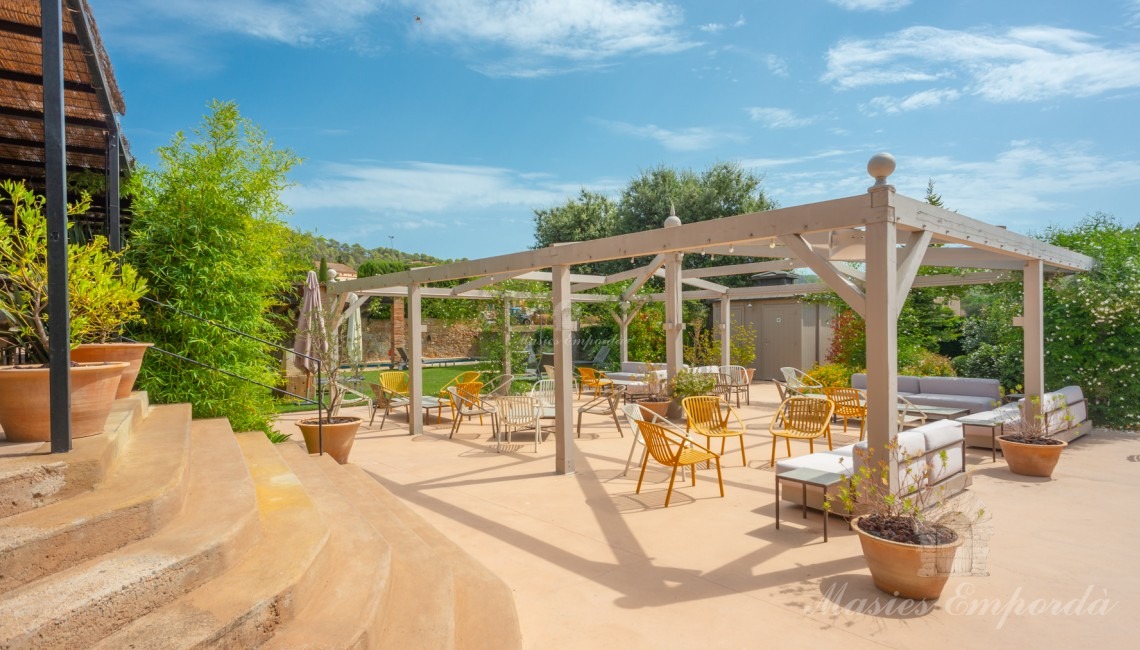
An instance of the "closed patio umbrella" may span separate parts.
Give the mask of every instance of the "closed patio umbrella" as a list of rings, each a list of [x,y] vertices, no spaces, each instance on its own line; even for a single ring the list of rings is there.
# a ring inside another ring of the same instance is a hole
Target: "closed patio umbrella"
[[[308,377],[306,395],[311,384],[311,376],[317,369],[316,361],[299,355],[318,356],[324,351],[327,340],[323,330],[323,320],[319,318],[314,318],[313,314],[319,314],[322,307],[319,284],[316,271],[309,271],[307,277],[301,300],[294,346],[294,365],[304,371]],[[315,341],[313,334],[310,330],[311,325],[319,329],[315,334]]]
[[[363,337],[360,310],[358,305],[348,313],[346,325],[346,351],[349,364],[355,367],[360,365],[363,361]],[[356,294],[350,292],[347,297],[348,304],[354,304],[358,298]]]

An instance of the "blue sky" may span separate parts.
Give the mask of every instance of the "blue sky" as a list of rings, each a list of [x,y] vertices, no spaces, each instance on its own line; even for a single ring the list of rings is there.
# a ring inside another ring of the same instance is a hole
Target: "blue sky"
[[[287,194],[290,224],[337,240],[451,257],[479,257],[525,249],[533,244],[533,210],[560,204],[583,188],[613,194],[640,171],[660,165],[698,170],[728,159],[762,174],[766,191],[783,206],[858,194],[870,184],[864,164],[876,151],[890,151],[899,161],[892,181],[901,193],[921,197],[930,178],[950,209],[1025,233],[1074,223],[1086,214],[1104,210],[1133,225],[1140,182],[1140,0],[997,2],[986,0],[814,0],[781,1],[475,0],[90,0],[128,106],[123,126],[137,160],[148,165],[176,131],[194,129],[212,99],[233,100],[277,142],[303,158]]]

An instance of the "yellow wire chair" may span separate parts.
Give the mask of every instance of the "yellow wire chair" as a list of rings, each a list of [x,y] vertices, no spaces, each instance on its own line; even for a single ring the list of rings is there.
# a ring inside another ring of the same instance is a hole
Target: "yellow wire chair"
[[[593,388],[595,397],[599,396],[603,389],[608,387],[612,389],[614,382],[606,376],[604,372],[588,367],[577,367],[581,380],[578,391],[578,397],[581,398],[582,390],[588,386]]]
[[[482,390],[485,384],[479,381],[460,382],[455,386],[461,390],[461,394],[471,396],[475,406],[479,409],[486,409],[491,408],[492,411],[494,407],[489,407],[484,403],[486,396],[482,394]],[[479,420],[481,426],[483,423],[482,414],[479,414]]]
[[[711,447],[711,438],[721,438],[721,454],[724,453],[726,438],[739,437],[741,446],[742,464],[747,466],[745,451],[744,436],[747,429],[733,408],[716,395],[688,396],[682,400],[682,406],[686,416],[689,430],[706,437],[707,444]],[[731,420],[736,420],[733,428]]]
[[[689,466],[692,477],[692,484],[696,486],[696,476],[695,467],[698,463],[715,460],[721,497],[725,496],[719,455],[700,445],[657,424],[642,420],[638,425],[638,430],[644,439],[648,452],[643,461],[636,492],[640,493],[650,456],[659,463],[672,469],[664,507],[668,507],[678,468]]]
[[[406,399],[410,398],[409,377],[407,371],[384,371],[379,375],[380,385],[389,393],[388,398],[402,398]],[[437,425],[442,421],[442,409],[445,403],[450,403],[448,398],[440,399],[430,402],[432,398],[427,397],[423,405],[425,411],[429,411],[434,408],[437,413]],[[373,408],[373,420],[375,411]],[[382,428],[384,421],[382,418]]]
[[[770,422],[769,431],[772,436],[772,444],[771,465],[775,465],[777,438],[783,437],[786,441],[788,456],[792,456],[791,451],[790,439],[795,438],[808,440],[810,453],[814,453],[814,439],[826,436],[828,441],[828,448],[833,449],[830,433],[830,421],[834,412],[834,403],[829,399],[818,397],[792,396],[782,402],[778,410]]]
[[[448,382],[439,390],[438,397],[441,401],[450,401],[448,387],[471,382],[478,380],[481,374],[481,371],[466,371],[459,374]],[[453,420],[455,416],[455,410],[453,406],[452,411]]]
[[[849,387],[823,387],[824,395],[834,403],[834,415],[842,419],[844,433],[847,433],[848,419],[856,419],[860,422],[859,441],[863,441],[865,434],[867,411],[867,405],[860,390]]]

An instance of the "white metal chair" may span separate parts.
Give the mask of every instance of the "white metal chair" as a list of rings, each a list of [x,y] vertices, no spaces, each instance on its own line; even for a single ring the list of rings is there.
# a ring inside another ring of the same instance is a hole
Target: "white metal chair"
[[[449,437],[449,439],[453,437],[459,428],[464,416],[483,415],[491,415],[493,430],[498,438],[498,425],[497,410],[492,406],[483,403],[478,394],[469,392],[461,386],[446,386],[455,415]]]
[[[638,423],[648,421],[669,428],[680,435],[687,437],[687,433],[684,429],[667,419],[641,407],[635,403],[622,405],[621,409],[627,420],[633,433],[631,447],[622,476],[626,476],[631,463],[634,452],[638,444],[645,446],[645,441],[638,428]],[[642,458],[638,465],[643,465],[645,461],[645,456],[648,452],[647,447],[643,452]]]
[[[526,429],[533,429],[535,433],[535,451],[538,452],[539,444],[542,440],[541,418],[539,413],[538,400],[532,396],[514,395],[500,396],[496,401],[496,408],[498,412],[500,429],[497,437],[498,441],[497,452],[501,448],[502,432],[506,432],[507,443],[511,443],[513,432]]]
[[[911,402],[902,395],[897,396],[898,404],[898,426],[899,430],[921,426],[927,423],[927,415],[920,407]]]
[[[577,437],[580,437],[583,415],[587,413],[611,416],[620,435],[625,437],[617,417],[617,412],[623,400],[625,386],[616,386],[610,391],[597,396],[587,403],[578,408],[577,431]]]
[[[483,386],[483,398],[496,399],[508,395],[515,377],[511,374],[504,374],[498,376],[491,380]]]

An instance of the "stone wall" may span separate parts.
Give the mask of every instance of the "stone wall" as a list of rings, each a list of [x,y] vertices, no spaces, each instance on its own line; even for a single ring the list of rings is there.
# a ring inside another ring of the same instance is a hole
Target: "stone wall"
[[[478,357],[477,341],[480,329],[478,325],[464,322],[450,323],[434,319],[425,319],[427,331],[424,341],[424,356],[430,358],[465,357]],[[392,346],[391,342],[392,322],[388,320],[375,320],[364,318],[364,350],[366,361],[388,361],[388,351]],[[402,335],[404,320],[397,318],[398,333],[396,347],[406,347],[406,338]]]

